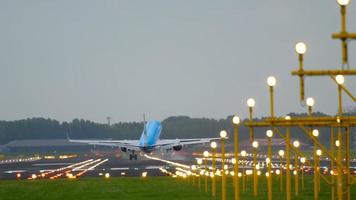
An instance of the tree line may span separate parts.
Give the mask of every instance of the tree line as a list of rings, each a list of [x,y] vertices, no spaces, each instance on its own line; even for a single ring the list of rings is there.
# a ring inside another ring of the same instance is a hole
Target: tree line
[[[142,132],[143,126],[143,122],[121,122],[110,125],[104,124],[82,119],[75,119],[69,122],[60,122],[54,119],[36,118],[29,118],[27,119],[12,121],[0,121],[0,144],[5,144],[13,140],[36,139],[65,139],[67,134],[74,139],[138,139]],[[185,116],[166,117],[162,122],[162,129],[161,138],[173,139],[178,138],[193,138],[218,137],[219,131],[225,129],[232,135],[233,131],[232,120],[232,116],[229,116],[224,119],[192,118]],[[303,132],[298,128],[292,128],[291,133],[291,138],[297,138],[307,144],[311,142]],[[320,141],[328,146],[330,130],[327,128],[320,128],[320,132],[321,136]],[[249,140],[249,129],[241,124],[239,130],[240,140]],[[268,128],[255,128],[255,138],[265,138],[265,132]],[[305,113],[299,114],[290,112],[289,116],[305,116]],[[351,129],[351,139],[354,139],[355,129]],[[322,113],[314,113],[315,116],[327,116]],[[356,113],[349,113],[349,115],[355,115]],[[257,118],[253,120],[260,120],[263,118]],[[228,139],[232,142],[232,136]]]

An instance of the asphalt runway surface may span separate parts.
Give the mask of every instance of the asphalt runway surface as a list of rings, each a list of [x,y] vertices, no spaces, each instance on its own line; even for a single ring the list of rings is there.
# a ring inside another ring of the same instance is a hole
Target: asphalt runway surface
[[[147,176],[165,176],[158,168],[169,168],[169,165],[163,162],[155,160],[152,160],[141,157],[137,160],[119,159],[115,157],[77,157],[79,158],[59,159],[41,159],[33,161],[6,163],[0,163],[0,180],[9,179],[31,179],[34,173],[39,178],[42,174],[47,173],[45,178],[49,178],[57,174],[63,173],[63,172],[75,174],[85,171],[80,177],[94,177],[105,176],[106,173],[109,173],[110,177],[131,176],[141,176],[143,172],[147,172]],[[76,166],[65,169],[66,167],[74,165]],[[58,177],[65,177],[65,173]],[[73,171],[67,172],[70,168]]]

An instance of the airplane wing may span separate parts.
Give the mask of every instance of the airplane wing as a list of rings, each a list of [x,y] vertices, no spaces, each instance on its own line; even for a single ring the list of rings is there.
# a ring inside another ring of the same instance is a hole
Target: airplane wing
[[[115,147],[121,147],[126,148],[130,150],[136,150],[134,151],[140,150],[139,145],[138,146],[139,142],[138,140],[83,140],[69,139],[68,137],[68,141],[70,142],[77,143],[82,143],[90,145],[108,146]]]
[[[169,150],[176,146],[184,146],[200,144],[209,143],[214,140],[219,140],[222,138],[197,138],[193,139],[165,139],[159,140],[155,146],[158,148],[165,149]]]

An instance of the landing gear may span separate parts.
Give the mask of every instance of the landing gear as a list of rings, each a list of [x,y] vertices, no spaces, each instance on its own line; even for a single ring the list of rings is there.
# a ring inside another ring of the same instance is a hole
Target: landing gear
[[[129,156],[129,159],[132,160],[137,160],[137,154],[133,153],[135,152],[133,150]]]

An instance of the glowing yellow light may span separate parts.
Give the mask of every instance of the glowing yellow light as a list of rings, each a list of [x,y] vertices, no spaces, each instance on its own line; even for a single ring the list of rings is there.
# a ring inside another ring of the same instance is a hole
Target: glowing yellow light
[[[234,116],[232,120],[235,125],[238,125],[240,122],[240,118],[238,116]]]
[[[245,150],[242,150],[240,154],[241,154],[242,157],[245,157],[247,153]]]
[[[312,97],[308,97],[306,100],[306,104],[310,107],[314,106],[315,101],[314,100]]]
[[[201,161],[203,160],[199,158],[198,160],[197,158],[197,162],[200,166],[201,165],[203,161]]]
[[[147,177],[147,172],[142,172],[142,176],[143,178]],[[185,173],[183,176],[185,179],[186,177]],[[185,175],[185,177],[184,176]]]
[[[227,132],[225,130],[221,130],[223,131],[220,131],[220,137],[222,138],[226,138],[227,136]]]
[[[269,172],[266,172],[265,175],[267,177],[269,177],[270,173],[269,175]]]
[[[238,177],[242,177],[242,173],[240,172],[238,172]]]
[[[340,141],[339,140],[335,140],[335,144],[338,148],[340,145]]]
[[[267,130],[266,133],[267,137],[273,137],[273,131],[271,130]]]
[[[285,116],[285,120],[291,120],[291,117],[289,116]]]
[[[337,0],[337,3],[341,6],[347,6],[349,4],[351,0]]]
[[[208,157],[209,156],[209,152],[208,151],[204,151],[203,153],[204,157]]]
[[[253,108],[255,105],[255,100],[253,98],[249,98],[247,101],[247,103],[248,107],[249,107]]]
[[[297,140],[293,142],[293,146],[297,148],[300,146],[300,142]]]
[[[317,149],[316,152],[317,155],[320,156],[322,155],[322,151],[319,149]]]
[[[266,158],[265,160],[267,164],[270,163],[270,158]]]
[[[280,170],[278,169],[275,171],[277,175],[280,175]]]
[[[232,164],[236,164],[236,159],[234,158],[232,158],[231,161]]]
[[[312,134],[314,137],[318,137],[319,135],[319,130],[318,129],[314,129],[312,132]]]
[[[192,170],[196,170],[197,169],[196,165],[192,165],[191,168]]]
[[[37,177],[37,175],[36,174],[32,174],[31,178],[34,179],[38,178]]]
[[[276,85],[276,78],[272,76],[270,76],[267,78],[267,82],[268,86],[272,87]]]
[[[279,156],[283,157],[285,153],[284,150],[279,150],[278,152]]]
[[[337,75],[335,78],[336,82],[340,85],[344,84],[344,82],[345,80],[343,75]]]
[[[295,46],[295,51],[299,54],[303,54],[307,51],[307,47],[305,43],[303,42],[298,42]]]
[[[261,175],[261,171],[257,171],[257,175],[260,176]]]
[[[254,149],[255,148],[258,148],[259,145],[257,141],[253,141],[252,145]]]
[[[213,142],[211,142],[210,146],[212,146],[210,147],[214,149],[217,148],[217,144],[214,140]]]
[[[306,162],[306,158],[305,157],[301,157],[300,159],[301,163],[305,163]]]
[[[294,175],[297,175],[297,171],[295,169],[293,172]]]

